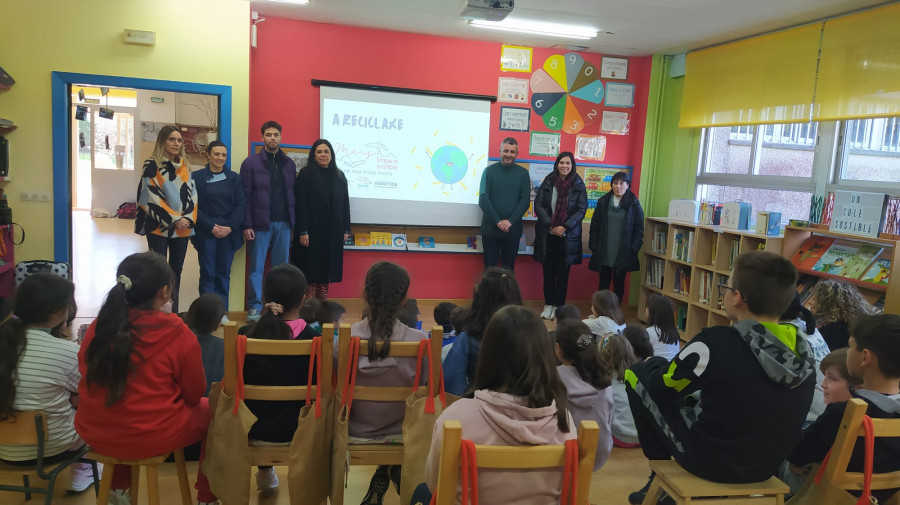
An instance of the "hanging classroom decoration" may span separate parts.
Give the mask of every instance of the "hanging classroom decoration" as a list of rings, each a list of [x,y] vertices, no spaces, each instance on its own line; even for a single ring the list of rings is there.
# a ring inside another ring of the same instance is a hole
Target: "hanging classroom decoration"
[[[531,103],[533,111],[541,116],[546,127],[552,130],[561,130],[566,133],[575,134],[581,132],[585,127],[598,123],[601,118],[599,106],[604,96],[603,83],[598,79],[599,73],[595,65],[584,60],[581,55],[573,53],[562,55],[552,55],[544,61],[543,68],[534,72],[530,81],[532,94]]]

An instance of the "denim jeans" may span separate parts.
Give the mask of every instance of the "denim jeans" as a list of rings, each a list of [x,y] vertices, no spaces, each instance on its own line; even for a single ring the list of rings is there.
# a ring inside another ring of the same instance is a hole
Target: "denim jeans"
[[[262,284],[267,254],[271,248],[271,259],[270,266],[277,266],[288,262],[291,237],[291,227],[289,222],[278,221],[271,223],[269,230],[254,230],[255,239],[247,242],[248,246],[250,269],[247,293],[247,301],[248,309],[260,310],[262,306],[261,298],[262,294]]]
[[[228,304],[230,280],[230,273],[235,252],[231,237],[220,239],[210,236],[198,236],[194,239],[194,244],[197,251],[200,271],[199,284],[199,291],[201,295],[207,293],[215,293],[223,299],[226,312],[228,308]],[[239,229],[231,233],[240,233]]]

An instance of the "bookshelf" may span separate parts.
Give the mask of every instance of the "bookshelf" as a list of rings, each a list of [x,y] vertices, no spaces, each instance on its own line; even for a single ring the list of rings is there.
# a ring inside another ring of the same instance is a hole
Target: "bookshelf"
[[[718,284],[727,282],[732,270],[734,260],[740,253],[761,249],[781,253],[783,238],[779,236],[769,236],[746,230],[729,230],[716,226],[701,225],[664,218],[647,218],[644,237],[641,287],[637,315],[643,320],[647,297],[652,293],[660,293],[672,299],[676,312],[676,321],[683,340],[689,340],[706,326],[730,325],[730,320],[719,304]]]
[[[839,240],[849,244],[874,246],[883,250],[878,257],[890,260],[891,269],[900,259],[900,250],[897,246],[897,241],[887,238],[871,238],[830,231],[826,229],[786,226],[782,254],[787,258],[792,259],[811,237],[817,236],[827,239]],[[823,279],[831,279],[855,285],[863,296],[871,303],[875,303],[879,298],[884,298],[884,313],[900,314],[900,281],[895,280],[891,274],[885,285],[858,279],[831,274],[814,270],[807,265],[797,265],[801,278],[805,275]]]

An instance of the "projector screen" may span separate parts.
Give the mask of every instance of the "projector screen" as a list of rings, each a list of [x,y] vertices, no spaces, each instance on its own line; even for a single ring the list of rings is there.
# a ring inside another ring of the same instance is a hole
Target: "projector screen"
[[[322,137],[332,142],[336,164],[348,179],[352,223],[433,226],[476,226],[480,224],[481,212],[477,204],[481,176],[488,163],[490,119],[490,102],[486,100],[333,87],[322,85],[320,89]]]

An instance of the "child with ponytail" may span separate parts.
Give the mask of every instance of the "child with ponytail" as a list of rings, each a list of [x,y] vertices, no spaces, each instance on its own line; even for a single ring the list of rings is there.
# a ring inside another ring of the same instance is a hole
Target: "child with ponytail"
[[[179,316],[159,310],[170,300],[175,283],[175,275],[161,254],[148,252],[129,255],[119,264],[115,286],[109,292],[96,320],[89,326],[79,353],[79,367],[82,377],[78,387],[80,402],[75,418],[75,426],[79,434],[98,453],[115,458],[131,460],[148,458],[205,440],[210,418],[208,399],[203,397],[206,384],[199,341]],[[129,504],[130,467],[117,465],[113,473],[109,503]],[[196,487],[200,504],[217,502],[205,477],[199,469]],[[201,463],[204,457],[204,450],[201,444]]]
[[[585,324],[577,320],[567,320],[557,325],[555,350],[557,357],[562,364],[556,367],[560,377],[567,390],[567,398],[576,427],[583,420],[595,420],[601,428],[594,465],[594,471],[599,470],[608,458],[613,444],[611,429],[614,413],[614,406],[611,385],[611,372],[600,356],[600,352],[596,343],[596,338]]]
[[[0,325],[0,422],[10,420],[18,411],[43,410],[47,416],[48,435],[44,447],[44,463],[50,463],[65,459],[85,445],[76,432],[74,423],[78,381],[82,378],[78,368],[78,343],[54,337],[50,329],[65,323],[73,303],[74,285],[64,278],[48,273],[40,273],[27,276],[16,290],[12,315]],[[0,460],[14,464],[33,464],[38,457],[36,445],[0,445]],[[72,469],[71,491],[84,491],[93,481],[91,466],[86,463],[76,463]]]
[[[411,328],[400,321],[397,316],[406,303],[410,279],[405,269],[391,262],[378,262],[371,267],[366,276],[363,297],[366,303],[368,316],[351,327],[351,335],[368,341],[367,348],[360,351],[356,386],[381,386],[394,387],[411,386],[415,378],[416,358],[397,358],[387,356],[391,342],[417,342],[428,338],[424,332]],[[404,403],[363,401],[357,400],[353,404],[348,423],[348,430],[351,437],[373,438],[400,437],[405,410]],[[362,504],[381,504],[391,480],[399,490],[400,466],[378,466]]]
[[[292,264],[282,264],[271,269],[265,279],[262,291],[263,308],[258,322],[242,329],[248,337],[258,339],[285,340],[310,340],[317,335],[312,327],[300,316],[308,283],[302,271]],[[274,401],[246,400],[246,405],[257,418],[248,435],[248,439],[274,443],[286,443],[291,441],[297,429],[300,411],[305,401]],[[309,356],[273,356],[251,355],[246,358],[244,368],[244,384],[272,386],[306,385],[310,363]],[[271,490],[278,487],[279,481],[273,466],[260,466],[256,475],[257,488],[262,491]]]

